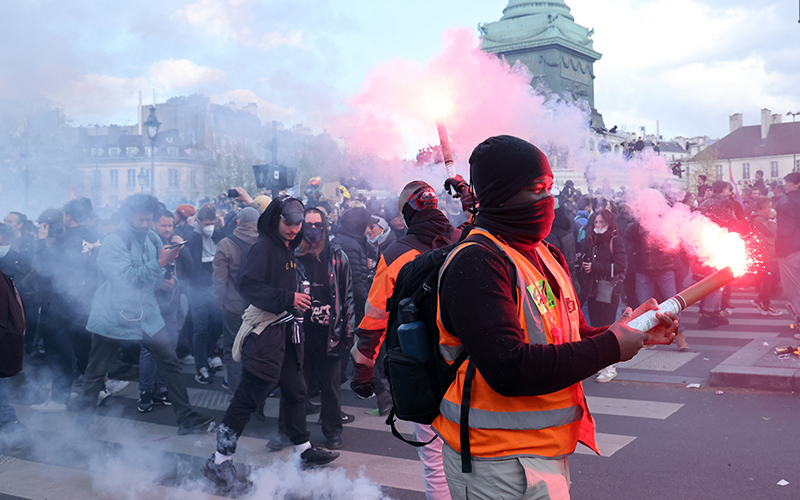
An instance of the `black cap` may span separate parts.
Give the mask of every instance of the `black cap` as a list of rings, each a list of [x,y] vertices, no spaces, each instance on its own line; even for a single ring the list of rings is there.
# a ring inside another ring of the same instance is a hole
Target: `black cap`
[[[283,205],[281,212],[281,218],[284,219],[285,223],[289,225],[293,225],[304,221],[304,212],[305,212],[303,204],[298,200],[294,199],[290,199]]]

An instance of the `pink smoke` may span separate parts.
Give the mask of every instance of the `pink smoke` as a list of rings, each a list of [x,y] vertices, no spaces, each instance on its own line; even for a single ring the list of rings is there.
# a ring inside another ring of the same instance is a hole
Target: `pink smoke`
[[[576,150],[587,136],[587,109],[578,105],[548,100],[530,87],[532,76],[524,64],[511,65],[493,55],[484,53],[478,48],[479,42],[468,29],[450,29],[443,34],[443,50],[425,63],[398,60],[379,66],[365,79],[363,91],[347,102],[352,112],[337,118],[330,128],[333,135],[346,137],[348,149],[358,154],[376,154],[384,158],[413,158],[419,149],[438,142],[435,121],[440,110],[451,104],[450,111],[443,116],[451,139],[456,163],[462,163],[459,173],[467,174],[464,164],[475,146],[490,136],[504,134],[516,135],[539,145],[547,143]]]

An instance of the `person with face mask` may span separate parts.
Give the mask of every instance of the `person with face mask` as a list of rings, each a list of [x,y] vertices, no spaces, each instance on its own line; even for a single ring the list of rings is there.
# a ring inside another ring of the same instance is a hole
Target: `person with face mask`
[[[181,247],[170,248],[163,246],[158,236],[150,229],[158,206],[156,197],[136,193],[125,200],[121,208],[123,220],[118,227],[103,239],[97,259],[99,286],[93,297],[86,329],[92,333],[92,343],[77,405],[85,412],[80,420],[89,424],[88,411],[96,406],[100,392],[104,387],[104,377],[120,346],[120,341],[139,341],[152,355],[168,389],[174,412],[178,421],[178,435],[208,431],[213,418],[197,414],[190,405],[181,366],[161,315],[155,293],[155,288],[165,276],[165,267],[179,255]]]
[[[569,474],[567,458],[581,441],[596,452],[595,426],[584,399],[581,381],[606,366],[633,357],[645,343],[670,343],[677,328],[677,318],[659,315],[660,324],[644,334],[626,326],[630,319],[658,307],[654,299],[632,312],[629,307],[621,319],[609,326],[590,327],[583,318],[564,258],[554,247],[541,241],[550,231],[554,216],[552,195],[553,175],[546,156],[532,144],[513,136],[496,136],[478,145],[470,156],[471,178],[479,204],[474,230],[450,253],[441,270],[439,292],[440,354],[451,363],[465,350],[469,357],[459,367],[455,382],[448,388],[432,426],[445,443],[442,452],[445,473],[452,499],[495,498],[500,490],[509,498],[521,498],[536,491],[536,498],[569,499]]]
[[[187,275],[189,304],[193,327],[192,347],[196,371],[195,382],[206,385],[211,383],[213,372],[223,366],[220,357],[210,358],[222,333],[222,313],[213,301],[213,261],[219,243],[225,235],[215,209],[209,206],[205,206],[198,211],[193,233],[186,241],[186,246],[192,257],[191,272]]]
[[[394,233],[386,220],[381,217],[373,216],[371,223],[367,226],[365,234],[367,239],[367,248],[368,266],[370,270],[371,279],[374,275],[375,269],[380,258],[386,250],[396,239],[395,233]]]
[[[355,327],[353,287],[348,258],[341,248],[330,243],[327,234],[327,220],[322,210],[315,208],[306,209],[303,240],[297,252],[298,274],[310,283],[311,307],[305,311],[303,325],[305,336],[303,369],[307,385],[314,378],[319,387],[321,399],[320,423],[329,449],[339,449],[342,445],[342,425],[353,421],[356,417],[341,412],[341,365],[349,355],[348,349]]]
[[[587,303],[589,315],[588,322],[591,326],[602,326],[611,324],[615,321],[627,269],[627,254],[624,241],[618,235],[616,220],[610,210],[600,210],[592,215],[588,224],[588,249],[581,263],[582,283],[586,289]],[[616,365],[612,364],[601,370],[596,379],[599,382],[608,382],[617,376]],[[610,294],[602,287],[609,287],[609,283],[613,290]]]

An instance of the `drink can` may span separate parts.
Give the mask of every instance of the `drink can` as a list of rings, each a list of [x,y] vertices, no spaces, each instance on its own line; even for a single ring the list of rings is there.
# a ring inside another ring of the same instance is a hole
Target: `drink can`
[[[311,291],[311,289],[310,282],[307,280],[303,280],[301,284],[301,293],[308,295],[310,295]]]

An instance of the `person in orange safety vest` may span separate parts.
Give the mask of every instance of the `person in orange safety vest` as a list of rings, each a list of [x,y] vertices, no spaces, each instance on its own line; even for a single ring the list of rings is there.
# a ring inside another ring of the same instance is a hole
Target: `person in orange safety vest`
[[[660,324],[644,334],[627,326],[629,320],[658,306],[653,298],[633,312],[629,307],[617,322],[606,327],[589,328],[582,314],[565,260],[557,249],[544,241],[554,220],[553,175],[546,156],[531,143],[512,136],[496,136],[478,145],[470,156],[471,180],[480,205],[475,218],[475,229],[451,252],[440,271],[439,298],[440,353],[450,363],[465,349],[468,356],[445,395],[432,427],[444,442],[442,454],[445,473],[452,499],[569,499],[568,457],[580,441],[599,454],[595,438],[595,425],[585,400],[581,381],[606,366],[632,358],[644,344],[671,343],[678,329],[677,317],[658,314]]]

